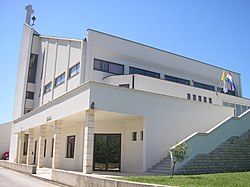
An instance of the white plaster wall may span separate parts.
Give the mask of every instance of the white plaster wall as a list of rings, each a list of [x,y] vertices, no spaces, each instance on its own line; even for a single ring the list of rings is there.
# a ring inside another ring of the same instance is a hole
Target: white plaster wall
[[[217,87],[220,81],[223,69],[182,56],[171,53],[161,50],[137,43],[92,30],[88,30],[87,67],[88,70],[93,70],[93,64],[94,58],[98,58],[109,61],[119,63],[125,65],[125,74],[128,73],[128,66],[132,66],[156,72],[161,73],[161,78],[163,78],[165,74],[199,82],[215,86]],[[86,72],[86,79],[91,80],[100,81],[104,75],[99,72],[95,71]],[[231,72],[235,82],[237,89],[237,95],[241,96],[241,91],[240,74],[233,72]]]
[[[144,130],[145,132],[145,150],[146,170],[148,169],[165,157],[170,146],[175,144],[177,140],[181,140],[184,138],[197,131],[204,132],[213,127],[226,118],[233,115],[233,109],[226,107],[191,101],[184,99],[180,99],[172,97],[127,89],[123,89],[106,85],[96,84],[92,86],[91,93],[91,98],[95,103],[96,109],[101,110],[135,115],[144,116],[145,122]]]
[[[28,67],[30,57],[30,53],[29,52],[31,48],[33,32],[32,27],[31,29],[28,25],[24,24],[23,29],[22,39],[20,51],[19,56],[18,69],[16,83],[16,91],[14,104],[13,119],[16,119],[22,116],[23,115],[23,111],[25,99],[27,80]]]
[[[0,158],[1,158],[3,153],[7,151],[9,151],[10,147],[10,143],[11,129],[12,122],[8,122],[8,123],[1,124],[0,127]]]
[[[83,122],[75,123],[73,123],[67,122],[67,125],[63,125],[62,127],[61,142],[61,157],[60,168],[62,169],[78,171],[82,171],[83,163],[82,165],[83,149],[83,126],[84,128]],[[67,136],[72,136],[70,135],[75,135],[75,145],[74,158],[66,158],[67,142]]]
[[[121,172],[141,172],[143,169],[143,141],[139,138],[140,132],[144,130],[143,129],[142,119],[138,118],[140,119],[126,120],[113,120],[103,119],[103,121],[95,121],[94,132],[94,133],[107,134],[121,134]],[[132,141],[132,132],[136,132],[138,133],[138,137],[137,141]]]

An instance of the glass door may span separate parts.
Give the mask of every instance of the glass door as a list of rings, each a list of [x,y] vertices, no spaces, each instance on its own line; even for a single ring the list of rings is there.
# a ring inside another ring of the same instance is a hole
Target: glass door
[[[93,170],[98,171],[120,171],[120,167],[121,149],[121,134],[95,134],[94,137],[94,157]]]

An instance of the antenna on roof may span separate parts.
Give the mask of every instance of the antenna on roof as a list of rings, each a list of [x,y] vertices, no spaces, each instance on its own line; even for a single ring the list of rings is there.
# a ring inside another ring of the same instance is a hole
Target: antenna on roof
[[[32,5],[27,5],[26,7],[25,5],[26,14],[26,18],[25,23],[26,23],[31,26],[30,24],[31,16],[33,13],[34,15],[34,10],[32,9]],[[33,26],[34,25],[34,21],[37,19],[33,16],[32,18],[33,22]]]

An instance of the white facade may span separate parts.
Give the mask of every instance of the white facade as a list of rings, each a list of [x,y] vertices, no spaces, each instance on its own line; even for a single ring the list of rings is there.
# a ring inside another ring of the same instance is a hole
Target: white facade
[[[42,36],[31,27],[25,23],[23,33],[23,38],[21,46],[18,71],[13,125],[12,127],[10,161],[20,163],[35,164],[39,167],[48,167],[79,171],[90,173],[100,167],[104,170],[118,170],[124,172],[145,172],[162,159],[166,157],[170,147],[177,142],[196,132],[205,132],[229,117],[239,115],[250,108],[250,100],[242,98],[240,73],[231,72],[237,89],[234,96],[222,93],[216,90],[220,85],[221,76],[223,69],[188,58],[157,49],[127,40],[89,29],[86,38],[82,40],[56,37]],[[111,147],[104,158],[97,156],[102,147],[98,143],[98,138],[103,138],[106,146],[113,145],[116,136],[116,156],[112,155]],[[71,137],[74,143],[69,142]],[[113,161],[108,161],[112,157]],[[115,162],[113,157],[117,157]]]
[[[3,153],[8,152],[10,147],[10,138],[11,130],[12,122],[6,122],[8,123],[0,124],[0,158],[2,158]]]

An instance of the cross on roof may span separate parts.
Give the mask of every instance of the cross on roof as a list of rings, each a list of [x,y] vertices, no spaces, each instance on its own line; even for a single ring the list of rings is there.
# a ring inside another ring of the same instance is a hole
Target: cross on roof
[[[30,24],[31,16],[34,12],[33,8],[32,10],[32,5],[28,5],[26,6],[25,7],[26,12],[27,11],[26,15],[26,19],[25,24],[26,22],[29,26]]]

